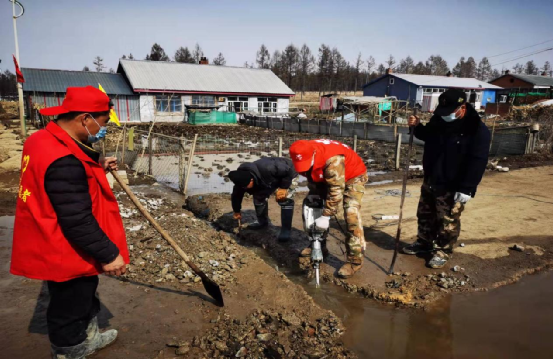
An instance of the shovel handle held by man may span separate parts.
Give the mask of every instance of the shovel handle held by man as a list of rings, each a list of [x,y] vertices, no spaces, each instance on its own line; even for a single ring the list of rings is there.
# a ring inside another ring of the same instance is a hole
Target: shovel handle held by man
[[[394,252],[391,264],[389,269],[388,274],[392,274],[397,257],[399,249],[401,233],[401,229],[403,213],[403,208],[405,199],[407,182],[411,156],[412,152],[414,132],[415,127],[419,122],[417,115],[417,110],[416,106],[413,110],[413,116],[410,116],[409,121],[409,141],[407,159],[405,162],[405,166],[403,178],[402,189],[400,204],[400,209],[399,214],[398,225],[396,235]]]

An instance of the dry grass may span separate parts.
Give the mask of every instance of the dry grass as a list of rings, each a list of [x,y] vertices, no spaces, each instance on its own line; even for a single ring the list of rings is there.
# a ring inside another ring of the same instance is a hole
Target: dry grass
[[[311,91],[313,92],[306,92],[302,94],[301,92],[297,92],[295,96],[291,98],[291,104],[298,103],[305,103],[314,102],[319,103],[319,92],[315,91]],[[344,92],[340,93],[340,95],[349,96],[362,96],[362,91],[350,91],[348,92]]]

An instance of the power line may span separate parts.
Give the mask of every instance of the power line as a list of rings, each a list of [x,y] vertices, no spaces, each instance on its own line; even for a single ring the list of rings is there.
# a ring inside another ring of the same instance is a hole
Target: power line
[[[502,56],[508,54],[515,52],[533,47],[546,43],[553,41],[553,39],[549,39],[549,40],[544,41],[537,44],[525,47],[515,50],[510,51],[496,55],[490,56],[488,56],[488,60],[490,58]]]
[[[516,60],[531,56],[544,52],[548,51],[553,50],[553,47],[545,49],[543,49],[536,52],[524,55],[519,56],[508,60],[491,65],[491,66],[495,66],[503,64],[509,62],[516,61]]]

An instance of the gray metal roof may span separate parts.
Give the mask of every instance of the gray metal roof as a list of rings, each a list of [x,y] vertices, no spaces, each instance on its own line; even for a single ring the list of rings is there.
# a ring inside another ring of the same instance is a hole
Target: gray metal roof
[[[219,93],[217,94],[249,94],[294,95],[293,91],[271,71],[266,69],[254,69],[237,67],[189,64],[172,62],[125,60],[120,60],[119,72],[123,71],[128,79],[133,89],[138,92],[146,91],[153,92],[167,91]]]
[[[514,77],[519,79],[530,83],[535,85],[536,86],[553,86],[553,77],[547,76],[533,75],[513,74],[509,74]]]
[[[23,90],[31,92],[48,92],[65,93],[67,87],[82,87],[90,85],[96,87],[100,84],[109,95],[133,95],[133,91],[125,80],[124,75],[100,72],[74,71],[45,69],[21,68],[25,81],[23,84]]]
[[[431,87],[459,88],[466,89],[476,89],[480,88],[487,89],[501,89],[501,87],[473,78],[463,78],[442,76],[426,75],[404,74],[394,73],[389,75],[391,75],[420,86]]]

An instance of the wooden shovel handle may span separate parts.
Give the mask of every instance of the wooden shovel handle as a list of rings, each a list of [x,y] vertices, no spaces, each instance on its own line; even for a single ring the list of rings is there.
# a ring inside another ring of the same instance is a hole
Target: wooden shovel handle
[[[165,231],[140,202],[138,198],[136,197],[127,184],[126,185],[116,171],[110,171],[115,179],[120,185],[140,212],[161,235],[173,248],[196,273],[199,269],[192,263],[190,261],[188,256],[172,238],[169,233]]]

